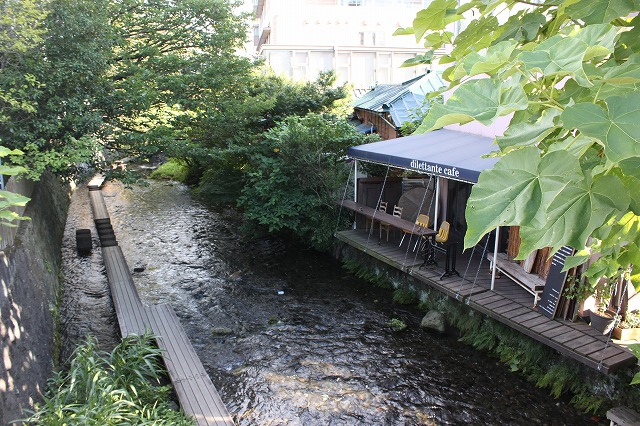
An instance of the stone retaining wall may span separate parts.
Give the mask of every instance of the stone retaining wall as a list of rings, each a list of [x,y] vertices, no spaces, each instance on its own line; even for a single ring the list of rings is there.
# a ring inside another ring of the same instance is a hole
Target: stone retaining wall
[[[52,176],[48,175],[35,185],[24,214],[32,219],[20,222],[13,243],[0,252],[0,425],[25,416],[24,408],[31,408],[45,390],[47,380],[51,377],[54,361],[55,316],[56,300],[59,288],[60,250],[70,196],[69,188]]]

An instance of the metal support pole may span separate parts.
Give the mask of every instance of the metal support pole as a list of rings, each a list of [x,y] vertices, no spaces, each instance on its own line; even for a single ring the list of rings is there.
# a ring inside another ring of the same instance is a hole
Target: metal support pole
[[[0,190],[5,190],[4,177],[1,172],[0,174]],[[0,166],[2,166],[2,160],[0,157]]]
[[[358,160],[354,158],[354,202],[358,203],[357,202],[357,190],[358,170]],[[357,223],[355,219],[354,220],[352,227],[354,229],[356,229],[357,225]]]
[[[491,279],[491,290],[494,290],[496,271],[498,247],[499,235],[499,227],[496,227],[495,234],[495,240],[493,257],[493,261]]]
[[[438,221],[439,199],[439,184],[440,178],[436,176],[435,183],[435,196],[434,217],[434,230],[438,231]]]

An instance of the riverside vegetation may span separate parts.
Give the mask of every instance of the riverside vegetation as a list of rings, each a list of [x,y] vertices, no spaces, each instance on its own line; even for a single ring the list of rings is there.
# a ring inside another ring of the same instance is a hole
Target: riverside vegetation
[[[29,424],[48,426],[75,424],[113,426],[122,424],[137,425],[148,424],[174,426],[190,426],[196,424],[181,412],[173,409],[171,405],[171,385],[161,385],[166,373],[162,364],[161,352],[155,345],[153,335],[147,334],[142,336],[132,335],[127,337],[109,353],[100,351],[96,340],[90,337],[74,350],[68,371],[58,371],[49,382],[49,388],[44,400],[30,418],[24,421]]]

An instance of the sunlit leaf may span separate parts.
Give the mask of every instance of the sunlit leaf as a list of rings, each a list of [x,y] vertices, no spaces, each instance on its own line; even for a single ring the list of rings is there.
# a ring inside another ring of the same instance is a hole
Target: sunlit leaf
[[[540,43],[533,51],[527,52],[522,52],[518,57],[524,64],[527,69],[531,71],[538,71],[549,77],[557,76],[561,77],[566,76],[570,76],[576,80],[580,85],[586,87],[591,85],[583,69],[583,58],[587,50],[588,45],[583,41],[573,37],[564,37],[560,35],[556,35]]]
[[[577,179],[581,179],[582,175],[577,159],[566,152],[560,151],[548,154],[541,158],[537,149],[530,147],[508,153],[490,170],[486,170],[481,173],[478,183],[473,187],[466,209],[466,217],[468,221],[468,228],[465,237],[465,248],[473,247],[484,235],[498,226],[529,224],[538,215],[543,202],[543,198],[552,195],[543,191],[543,185],[558,191],[562,184]]]
[[[460,19],[462,19],[462,16],[455,13],[457,2],[456,0],[433,0],[427,8],[418,12],[413,22],[413,27],[417,43],[422,38],[427,30],[434,31],[443,30],[447,25]]]
[[[0,158],[10,155],[21,155],[25,154],[21,150],[17,149],[10,149],[6,147],[0,145]]]
[[[429,64],[432,62],[433,56],[433,51],[430,51],[425,54],[421,55],[417,55],[413,58],[408,59],[403,62],[400,67],[402,68],[406,67],[410,67],[423,64]]]
[[[581,20],[588,24],[599,24],[608,23],[619,17],[625,17],[635,10],[634,0],[579,0],[566,8],[566,12],[574,19]]]
[[[455,39],[455,46],[451,54],[451,56],[459,60],[466,56],[470,51],[474,51],[478,52],[485,48],[489,47],[498,36],[495,31],[499,28],[499,22],[495,16],[482,16],[477,19],[472,20],[469,24]]]
[[[495,121],[498,117],[506,115],[514,111],[525,109],[528,105],[528,101],[523,89],[519,84],[511,84],[507,82],[490,79],[479,79],[466,82],[458,87],[445,104],[438,104],[431,108],[426,118],[416,131],[422,133],[451,124],[458,123],[463,124],[475,120],[487,125]]]
[[[558,127],[554,122],[555,118],[560,115],[561,111],[554,109],[546,109],[538,120],[533,123],[526,122],[518,123],[509,127],[505,132],[505,136],[500,136],[496,138],[498,144],[503,151],[512,146],[524,146],[537,144]]]
[[[586,43],[588,46],[582,61],[588,61],[594,58],[607,55],[614,51],[615,44],[615,40],[618,34],[618,29],[608,24],[601,24],[597,25],[590,25],[581,29],[573,37]]]
[[[473,64],[469,74],[471,76],[493,72],[498,69],[511,62],[511,55],[516,46],[516,43],[512,41],[504,41],[492,46],[488,48],[485,54],[480,56],[480,59],[476,61]]]
[[[0,200],[5,200],[12,205],[17,206],[25,206],[31,199],[22,195],[7,191],[0,190]]]
[[[580,103],[567,108],[563,113],[561,117],[564,127],[570,130],[575,128],[584,134],[598,139],[603,142],[605,149],[605,154],[612,163],[616,163],[634,157],[640,156],[640,93],[631,93],[624,96],[613,96],[606,99],[607,110],[593,103]]]
[[[0,174],[13,176],[22,173],[24,173],[28,170],[21,166],[10,166],[0,165]]]
[[[587,174],[583,180],[573,179],[563,182],[555,180],[545,179],[541,180],[543,191],[547,194],[552,194],[545,213],[546,218],[545,222],[535,227],[524,225],[521,230],[522,244],[520,254],[528,253],[534,250],[548,246],[553,247],[554,251],[565,245],[576,247],[583,247],[594,230],[602,225],[617,211],[626,209],[629,204],[629,197],[625,187],[617,176],[600,176],[592,179]]]
[[[551,152],[561,150],[565,151],[573,155],[577,158],[583,157],[590,148],[597,143],[595,139],[582,135],[578,135],[575,137],[567,137],[566,139],[549,144],[546,152]]]
[[[403,35],[411,35],[415,34],[414,29],[411,27],[408,27],[404,28],[398,28],[394,31],[392,35],[394,36]]]
[[[496,41],[514,40],[513,41],[519,40],[530,41],[534,39],[542,26],[546,21],[546,17],[540,13],[529,13],[523,14],[519,12],[519,13],[512,15],[504,25],[502,25],[502,32]]]

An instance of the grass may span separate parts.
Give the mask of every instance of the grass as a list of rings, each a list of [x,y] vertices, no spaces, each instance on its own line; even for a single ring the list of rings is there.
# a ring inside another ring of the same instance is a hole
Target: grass
[[[178,159],[170,158],[169,160],[161,165],[155,170],[151,173],[150,178],[154,179],[163,180],[173,180],[184,183],[186,182],[189,169],[185,162]]]
[[[170,405],[170,387],[161,385],[160,381],[165,373],[161,361],[161,351],[154,346],[153,336],[147,334],[143,336],[128,336],[110,353],[100,352],[95,338],[89,338],[73,352],[69,371],[56,373],[49,383],[49,389],[44,401],[29,419],[24,420],[26,424],[56,426],[81,424],[106,426],[127,424],[132,425],[154,424],[159,426],[168,425],[184,426],[196,424],[181,412],[173,410]]]

